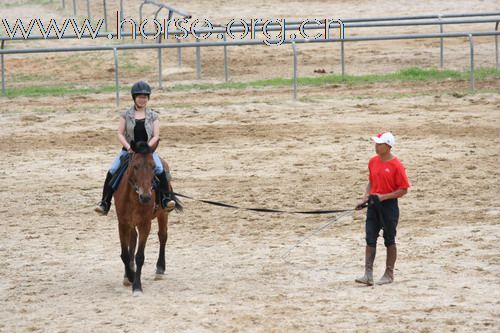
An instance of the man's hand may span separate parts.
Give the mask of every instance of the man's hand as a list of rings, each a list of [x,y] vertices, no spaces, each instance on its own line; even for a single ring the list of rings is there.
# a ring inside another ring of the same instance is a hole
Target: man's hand
[[[363,196],[363,197],[358,203],[355,208],[356,210],[360,210],[364,208],[368,201],[368,197],[367,196]]]

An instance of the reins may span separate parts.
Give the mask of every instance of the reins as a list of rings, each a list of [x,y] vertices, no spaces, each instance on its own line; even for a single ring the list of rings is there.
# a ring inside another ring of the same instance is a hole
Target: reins
[[[271,213],[301,214],[317,215],[324,214],[333,214],[338,213],[349,212],[354,209],[340,209],[318,210],[313,210],[295,211],[278,209],[264,208],[260,207],[256,208],[249,208],[211,200],[199,199],[180,193],[172,192],[177,196],[191,200],[208,204],[221,207],[228,208],[258,212]]]

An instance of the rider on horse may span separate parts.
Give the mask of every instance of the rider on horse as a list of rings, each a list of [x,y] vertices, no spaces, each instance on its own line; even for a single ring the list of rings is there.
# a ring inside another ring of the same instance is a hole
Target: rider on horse
[[[134,103],[128,110],[121,114],[118,130],[118,139],[122,145],[122,149],[118,155],[113,161],[106,176],[103,188],[102,199],[94,210],[101,215],[107,215],[109,211],[114,190],[116,189],[117,185],[113,186],[112,181],[113,177],[120,168],[122,159],[132,152],[130,143],[133,141],[137,142],[143,141],[148,143],[150,147],[154,150],[159,140],[159,117],[157,113],[146,106],[149,100],[151,92],[151,88],[147,82],[139,81],[134,84],[131,89],[131,93]],[[153,157],[155,165],[155,173],[159,181],[157,191],[163,194],[160,198],[161,207],[171,211],[175,206],[175,202],[171,199],[169,181],[171,177],[169,172],[164,169],[160,158],[155,151]]]

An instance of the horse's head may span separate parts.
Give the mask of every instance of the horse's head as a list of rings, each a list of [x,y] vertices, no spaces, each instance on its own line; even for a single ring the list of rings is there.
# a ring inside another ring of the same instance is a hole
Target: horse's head
[[[151,202],[152,198],[153,180],[155,175],[154,171],[155,165],[152,154],[152,151],[150,147],[146,142],[140,141],[139,143],[131,142],[131,147],[134,152],[129,163],[128,171],[129,177],[128,181],[133,187],[136,192],[139,196],[139,200],[141,204],[147,204]]]

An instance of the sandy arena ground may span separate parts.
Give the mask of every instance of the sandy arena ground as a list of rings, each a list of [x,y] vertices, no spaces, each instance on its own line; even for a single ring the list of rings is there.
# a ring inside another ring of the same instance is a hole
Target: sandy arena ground
[[[4,261],[0,268],[0,332],[450,332],[498,332],[500,328],[500,200],[500,124],[500,83],[498,78],[476,82],[481,93],[467,94],[468,81],[363,84],[300,87],[298,101],[292,101],[290,88],[174,92],[155,90],[150,105],[160,113],[162,140],[158,153],[170,162],[176,191],[204,199],[218,200],[248,207],[264,207],[297,210],[353,207],[366,185],[368,159],[375,153],[368,137],[382,130],[392,130],[399,141],[394,153],[405,163],[413,188],[400,202],[401,215],[397,238],[399,248],[395,284],[365,288],[353,280],[364,271],[364,211],[348,215],[294,249],[284,260],[281,256],[299,241],[335,217],[256,213],[220,208],[186,200],[184,214],[170,214],[166,277],[162,280],[153,279],[158,247],[155,221],[147,244],[143,278],[144,296],[133,298],[129,287],[123,287],[117,223],[114,207],[108,217],[97,217],[92,209],[99,198],[105,173],[118,148],[116,129],[119,114],[112,94],[0,98],[0,183],[0,254]],[[91,67],[83,53],[74,60],[69,55],[9,56],[6,61],[10,79],[22,74],[35,76],[30,82],[10,82],[10,86],[78,81],[88,84],[114,84],[109,62]],[[442,1],[424,6],[418,1],[333,1],[325,10],[351,17],[418,14],[492,11],[500,9],[495,1]],[[410,66],[435,66],[439,55],[436,41],[428,41],[434,48],[419,54],[411,53],[413,43],[364,44],[347,64],[354,73],[391,71]],[[290,58],[279,63],[279,56],[290,57],[290,50],[266,51],[278,64],[255,63],[260,51],[252,49],[248,56],[233,60],[231,74],[234,81],[289,75]],[[241,0],[229,4],[187,1],[171,3],[189,11],[210,15],[221,20],[237,15],[251,16],[252,10]],[[299,8],[309,17],[322,14],[319,1],[270,4],[261,0],[255,7],[270,16],[296,15]],[[312,70],[322,66],[338,72],[338,59],[325,63],[320,47],[302,53],[301,75],[312,75]],[[20,16],[27,7],[36,14],[65,16],[55,6],[15,5],[26,1],[8,1],[5,11],[11,17]],[[447,53],[450,69],[467,66],[467,53],[457,41]],[[208,64],[220,51],[206,54],[205,81],[221,81],[221,63]],[[478,46],[478,65],[492,66],[493,47],[491,38]],[[385,250],[381,241],[375,265],[376,279],[384,272]],[[141,77],[131,66],[122,73],[124,84]],[[177,76],[178,81],[193,82],[194,72]],[[122,97],[122,106],[131,103],[127,95]],[[155,79],[154,66],[146,78]],[[194,60],[186,55],[186,69]]]

